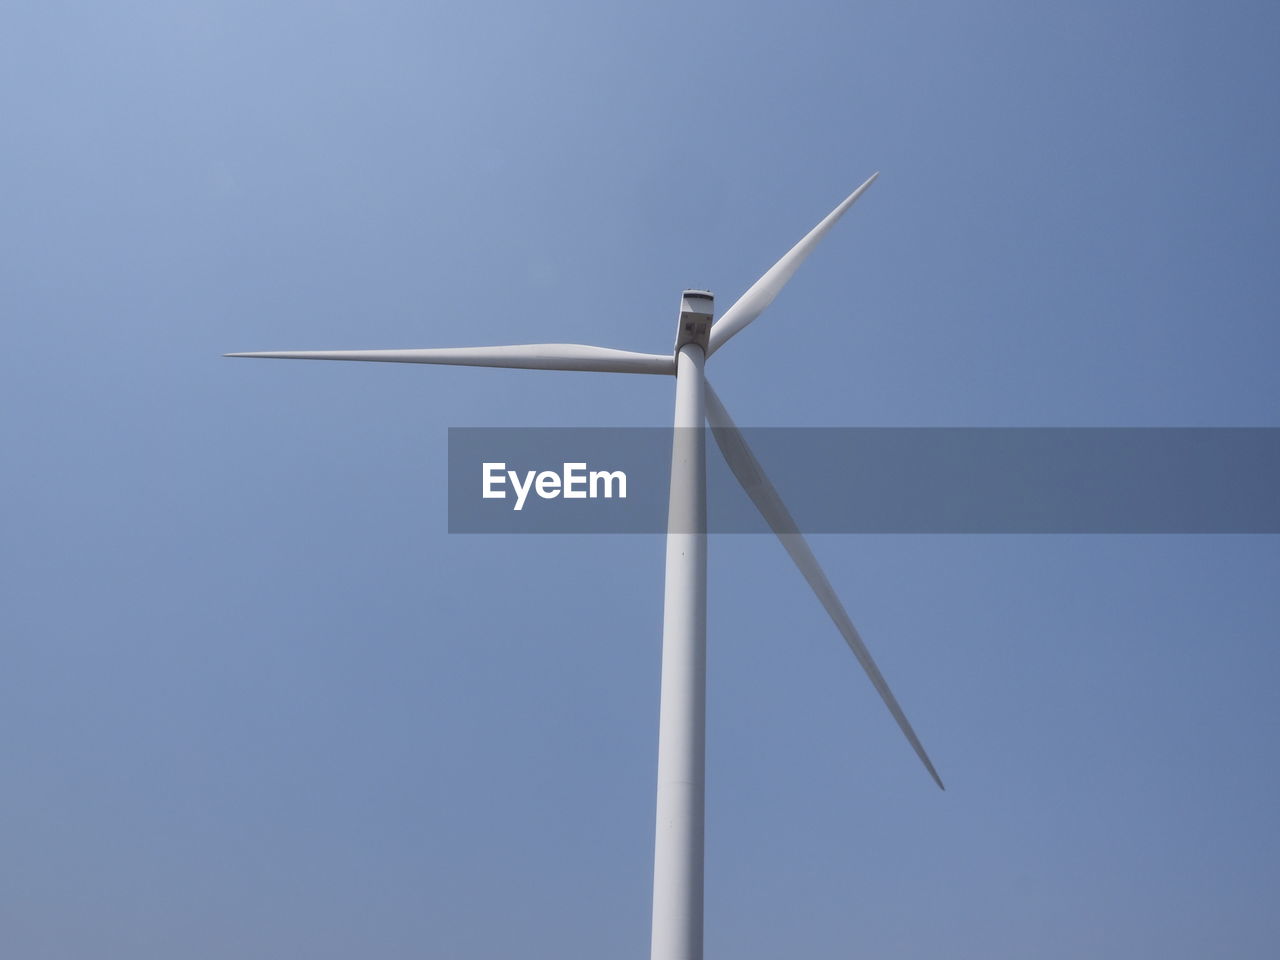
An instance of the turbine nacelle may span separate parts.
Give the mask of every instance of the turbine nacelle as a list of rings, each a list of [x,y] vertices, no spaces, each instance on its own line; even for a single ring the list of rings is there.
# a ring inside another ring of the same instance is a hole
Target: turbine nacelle
[[[708,291],[696,289],[687,289],[682,294],[679,321],[675,346],[675,352],[679,352],[680,348],[688,344],[695,344],[707,350],[714,313],[714,295]]]

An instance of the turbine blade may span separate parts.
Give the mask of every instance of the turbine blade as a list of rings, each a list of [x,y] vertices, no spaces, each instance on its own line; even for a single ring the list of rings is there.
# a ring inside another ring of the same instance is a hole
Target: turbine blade
[[[790,513],[708,381],[705,385],[706,416],[716,442],[735,476],[778,538],[828,613],[919,758],[940,789],[946,790],[931,761],[804,537],[799,531]]]
[[[753,321],[766,309],[827,232],[870,186],[878,176],[878,172],[873,174],[814,228],[758,280],[711,326],[707,355],[711,355],[733,336]]]
[[[525,345],[419,349],[292,351],[239,353],[224,354],[229,357],[397,362],[532,369],[663,374],[675,374],[674,359],[671,355],[657,355],[575,344],[529,344]]]

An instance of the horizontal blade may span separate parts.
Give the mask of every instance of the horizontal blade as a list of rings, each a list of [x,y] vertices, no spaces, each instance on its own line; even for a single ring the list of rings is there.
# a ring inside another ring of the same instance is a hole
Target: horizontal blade
[[[421,349],[294,351],[239,353],[225,354],[230,357],[395,362],[534,369],[663,374],[674,375],[674,358],[670,355],[657,355],[575,344],[530,344],[524,345]]]
[[[729,466],[755,505],[783,545],[837,627],[919,758],[937,785],[945,790],[943,783],[861,637],[788,510],[710,384],[705,383],[706,413],[713,435]]]
[[[766,309],[827,232],[870,186],[878,176],[878,171],[864,182],[758,280],[712,325],[707,352],[708,357],[733,336],[753,321]]]

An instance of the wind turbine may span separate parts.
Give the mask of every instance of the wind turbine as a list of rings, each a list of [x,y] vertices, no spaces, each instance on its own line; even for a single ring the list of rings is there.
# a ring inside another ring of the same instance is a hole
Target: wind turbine
[[[819,599],[933,780],[944,790],[941,779],[805,539],[705,376],[704,362],[735,335],[761,315],[822,238],[877,178],[874,173],[764,274],[714,323],[713,295],[703,290],[683,292],[674,355],[657,355],[575,344],[541,344],[455,348],[262,352],[226,354],[235,357],[401,362],[538,369],[675,375],[675,415],[666,548],[651,953],[652,960],[701,960],[703,940],[703,858],[704,854],[706,543],[705,421],[731,469]]]

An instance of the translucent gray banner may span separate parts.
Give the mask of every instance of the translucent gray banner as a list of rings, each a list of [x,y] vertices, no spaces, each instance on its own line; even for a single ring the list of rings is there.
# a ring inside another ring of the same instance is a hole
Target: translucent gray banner
[[[804,533],[1280,533],[1280,428],[744,428],[738,435],[720,434],[722,443],[744,442]],[[669,428],[454,428],[449,431],[449,531],[459,533],[659,533],[667,530],[667,497],[673,431]],[[757,533],[769,530],[721,454],[713,431],[707,430],[707,531],[718,533]]]

